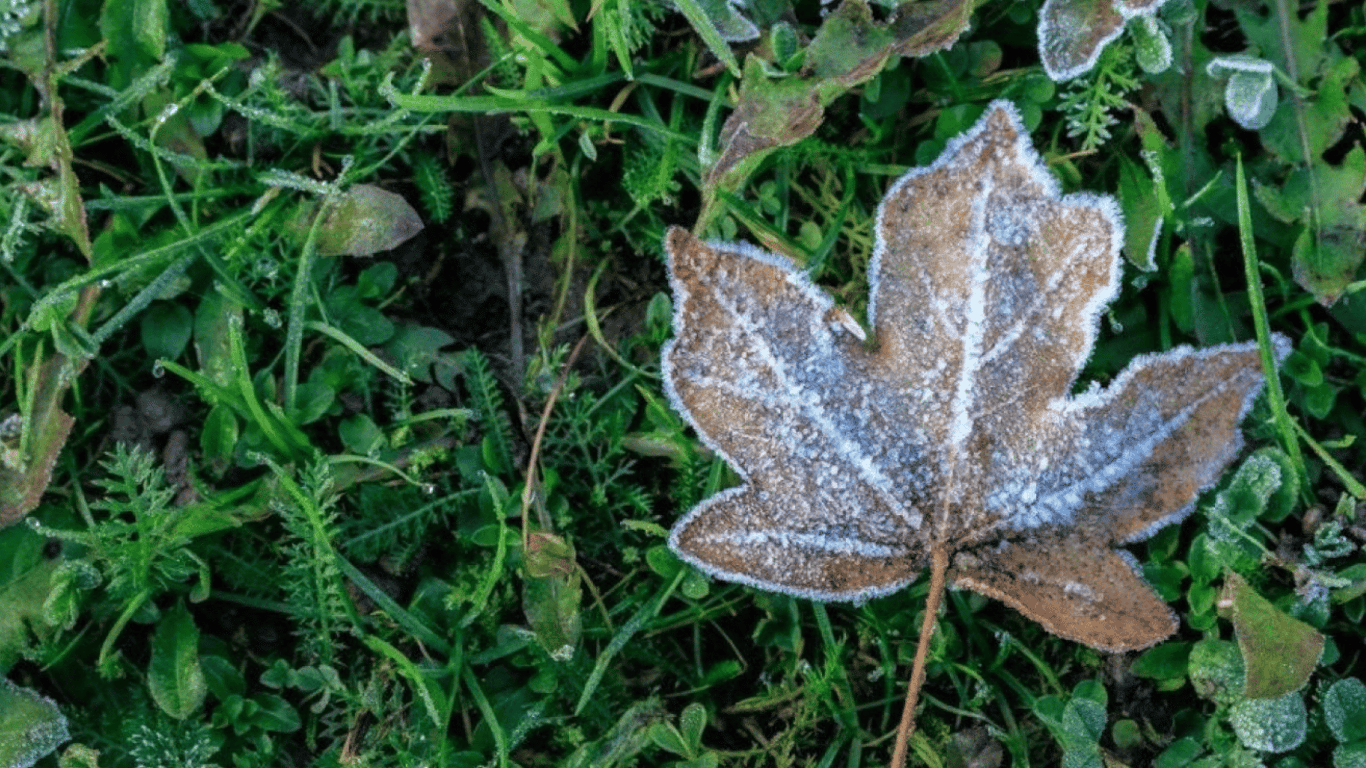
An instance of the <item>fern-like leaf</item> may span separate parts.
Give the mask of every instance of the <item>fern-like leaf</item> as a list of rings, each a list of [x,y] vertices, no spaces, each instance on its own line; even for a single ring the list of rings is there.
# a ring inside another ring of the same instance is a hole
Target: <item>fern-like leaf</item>
[[[503,399],[486,357],[476,349],[466,351],[466,384],[483,427],[484,435],[484,459],[486,467],[500,474],[507,474],[514,466],[513,436],[511,424],[505,409]]]
[[[446,175],[444,166],[440,159],[428,153],[419,153],[414,156],[412,162],[414,182],[418,188],[423,206],[431,220],[440,223],[446,222],[453,212],[454,189]]]
[[[1114,112],[1128,107],[1127,94],[1139,86],[1134,72],[1133,53],[1130,44],[1117,43],[1105,49],[1096,68],[1083,78],[1073,81],[1064,95],[1060,106],[1066,118],[1068,137],[1081,137],[1081,151],[1088,152],[1103,146],[1111,137],[1111,128],[1119,122]]]
[[[349,616],[354,624],[353,607],[345,593],[344,584],[337,562],[338,555],[332,545],[338,534],[337,516],[329,466],[326,461],[318,460],[307,466],[298,481],[286,470],[268,458],[263,458],[275,475],[284,496],[274,506],[289,536],[283,548],[287,556],[283,581],[285,596],[297,621],[297,631],[307,656],[322,663],[330,663],[335,653],[337,638],[350,629],[345,620]]]

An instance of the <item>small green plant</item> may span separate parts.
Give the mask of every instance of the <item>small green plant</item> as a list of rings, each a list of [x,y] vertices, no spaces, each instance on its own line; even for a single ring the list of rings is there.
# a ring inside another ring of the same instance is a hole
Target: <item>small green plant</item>
[[[201,531],[223,525],[209,509],[197,515],[185,515],[169,506],[175,491],[166,484],[164,472],[151,453],[119,444],[102,464],[109,477],[95,481],[102,492],[90,505],[89,530],[83,531],[53,529],[34,521],[34,527],[41,533],[81,545],[89,552],[81,560],[68,563],[66,570],[77,577],[60,580],[62,590],[48,598],[53,605],[70,605],[74,599],[68,591],[90,590],[91,584],[82,574],[97,572],[107,599],[120,608],[119,616],[106,636],[98,660],[98,670],[107,677],[118,674],[118,656],[114,645],[124,627],[136,617],[153,618],[159,613],[154,601],[162,595],[183,590],[185,583],[194,580],[196,585],[191,593],[201,599],[207,594],[210,569],[208,563],[190,548],[193,538]]]
[[[1112,131],[1121,121],[1120,111],[1129,108],[1128,94],[1140,85],[1133,71],[1133,49],[1121,42],[1107,47],[1101,55],[1095,69],[1083,77],[1066,86],[1059,108],[1065,116],[1068,137],[1080,138],[1080,151],[1085,152],[1094,151],[1112,139]]]

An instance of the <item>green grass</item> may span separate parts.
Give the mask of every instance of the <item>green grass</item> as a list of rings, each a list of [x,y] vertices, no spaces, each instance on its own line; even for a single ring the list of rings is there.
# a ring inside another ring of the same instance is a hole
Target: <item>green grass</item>
[[[427,64],[409,43],[403,3],[333,0],[320,12],[222,2],[0,0],[0,526],[0,699],[0,765],[41,765],[886,766],[928,587],[922,582],[864,605],[817,604],[712,580],[680,562],[663,543],[676,518],[737,479],[668,406],[658,362],[672,314],[660,243],[670,224],[757,244],[795,259],[858,317],[865,310],[874,209],[892,178],[933,158],[996,97],[1013,100],[1064,189],[1114,194],[1139,232],[1085,378],[1105,381],[1138,353],[1286,334],[1296,348],[1245,423],[1250,455],[1185,521],[1132,548],[1148,579],[1181,618],[1181,633],[1146,653],[1111,657],[1051,635],[1006,607],[964,591],[945,595],[910,760],[929,766],[1366,766],[1365,556],[1366,279],[1357,271],[1366,242],[1365,13],[1354,3],[1236,5],[1176,0],[1158,16],[1174,65],[1158,73],[1128,33],[1109,45],[1092,72],[1059,86],[1042,73],[1034,44],[1037,0],[972,2],[969,30],[947,49],[873,54],[825,30],[816,3],[746,3],[738,10],[763,31],[757,44],[727,43],[722,4],[492,0],[464,8],[456,44]],[[1308,626],[1326,637],[1320,658],[1300,660],[1308,684],[1277,699],[1249,698],[1245,680],[1282,642],[1309,642]],[[1213,61],[1239,52],[1275,65],[1236,83]],[[742,98],[757,144],[737,149],[721,133]],[[1258,111],[1264,75],[1279,98],[1267,122],[1244,128],[1229,117]],[[1221,600],[1236,574],[1272,608],[1260,633],[1260,603]],[[793,122],[793,98],[816,93],[815,113]],[[405,241],[396,230],[415,215],[426,229]]]

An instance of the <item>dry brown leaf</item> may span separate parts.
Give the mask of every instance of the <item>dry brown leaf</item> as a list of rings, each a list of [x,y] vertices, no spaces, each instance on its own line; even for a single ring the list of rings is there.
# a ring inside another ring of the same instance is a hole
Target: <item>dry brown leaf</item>
[[[1104,48],[1121,34],[1129,20],[1140,15],[1156,13],[1167,0],[1047,0],[1040,11],[1040,20],[1037,31],[1040,57],[1047,75],[1056,82],[1063,82],[1086,72],[1094,66]]]
[[[1107,386],[1069,396],[1074,379],[1093,348],[1101,309],[1118,292],[1123,223],[1113,200],[1089,194],[1060,195],[1009,103],[997,102],[931,166],[911,170],[891,188],[879,210],[868,314],[876,343],[866,343],[858,326],[789,261],[744,245],[701,242],[682,229],[670,230],[665,241],[676,302],[675,337],[664,350],[665,383],[672,400],[709,446],[736,468],[744,482],[699,504],[674,526],[669,542],[683,558],[718,577],[811,599],[856,601],[896,591],[916,578],[936,554],[947,559],[949,582],[1002,600],[1061,636],[1111,651],[1147,647],[1175,631],[1175,616],[1138,575],[1133,559],[1113,546],[1144,538],[1188,513],[1198,492],[1213,483],[1241,446],[1238,425],[1263,383],[1257,346],[1249,343],[1140,356]]]

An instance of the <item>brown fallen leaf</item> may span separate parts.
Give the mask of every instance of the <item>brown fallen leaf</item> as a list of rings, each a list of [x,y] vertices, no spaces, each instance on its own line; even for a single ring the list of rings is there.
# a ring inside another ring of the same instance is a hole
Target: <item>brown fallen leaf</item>
[[[899,590],[931,566],[931,602],[920,648],[922,654],[944,581],[1003,600],[1056,634],[1110,652],[1154,645],[1177,629],[1174,615],[1139,575],[1133,558],[1113,546],[1141,539],[1190,512],[1198,492],[1214,483],[1241,446],[1238,425],[1263,383],[1258,347],[1252,342],[1139,356],[1107,386],[1068,395],[1094,345],[1100,312],[1118,291],[1123,223],[1112,199],[1084,193],[1061,196],[1010,104],[998,101],[932,165],[908,173],[890,189],[879,210],[868,317],[876,338],[866,344],[857,325],[789,261],[745,245],[704,243],[679,228],[665,236],[675,300],[675,336],[662,353],[668,394],[707,444],[736,468],[744,483],[702,502],[675,525],[669,543],[685,560],[720,578],[810,599],[859,601]],[[1275,338],[1278,355],[1288,354],[1288,341]]]
[[[1040,11],[1040,19],[1037,31],[1040,57],[1046,73],[1056,82],[1063,82],[1086,72],[1094,66],[1105,46],[1122,34],[1127,22],[1136,16],[1155,13],[1167,0],[1047,0]]]

